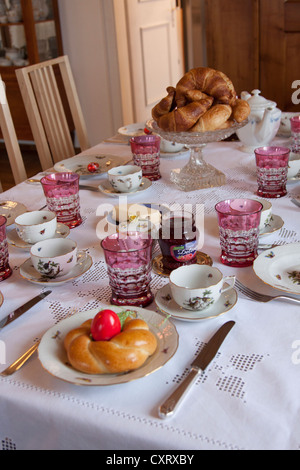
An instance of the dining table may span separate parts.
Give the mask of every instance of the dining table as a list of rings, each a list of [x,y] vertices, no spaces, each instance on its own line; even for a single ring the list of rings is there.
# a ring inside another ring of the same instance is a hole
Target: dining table
[[[236,268],[222,264],[218,223],[215,206],[220,200],[257,197],[255,154],[243,152],[238,138],[219,142],[210,142],[204,149],[205,160],[225,174],[226,182],[221,186],[183,192],[170,179],[171,170],[182,168],[189,160],[189,150],[185,148],[177,153],[160,153],[160,179],[147,184],[143,189],[127,195],[105,191],[108,173],[81,175],[79,184],[92,187],[79,189],[82,224],[70,230],[67,236],[76,242],[86,264],[77,275],[58,282],[42,282],[30,277],[23,265],[30,259],[30,247],[19,246],[14,240],[14,213],[7,226],[9,261],[13,274],[0,283],[1,297],[0,320],[37,295],[50,290],[50,294],[13,322],[0,330],[0,373],[35,343],[40,342],[38,350],[14,375],[0,377],[0,449],[8,450],[105,450],[117,459],[118,452],[129,451],[132,456],[142,451],[150,451],[148,463],[157,464],[158,455],[168,452],[176,463],[177,456],[193,455],[202,450],[300,450],[300,304],[279,300],[264,303],[248,298],[234,286],[225,304],[193,318],[175,314],[162,293],[168,292],[169,277],[152,266],[151,289],[155,300],[142,310],[146,318],[154,318],[155,326],[164,337],[167,347],[160,351],[158,361],[135,373],[94,379],[87,376],[79,380],[75,373],[60,375],[59,364],[51,369],[48,363],[63,361],[63,333],[68,323],[87,316],[110,306],[111,290],[101,241],[109,229],[108,218],[113,208],[126,198],[128,204],[178,205],[188,207],[198,214],[201,227],[199,251],[226,276],[232,276],[254,291],[275,296],[285,293],[283,288],[265,279],[264,269],[255,270],[254,265]],[[259,235],[259,258],[269,262],[273,250],[293,248],[292,256],[299,262],[300,240],[300,209],[290,200],[300,198],[300,178],[287,181],[287,196],[268,200],[272,203],[273,223]],[[236,322],[218,352],[190,389],[175,414],[163,420],[158,408],[186,377],[196,356],[220,327],[228,321]],[[49,172],[72,168],[72,162],[94,160],[100,155],[126,163],[133,160],[128,140],[113,138],[102,142],[79,154],[54,166]],[[24,205],[27,211],[40,210],[47,203],[39,179],[46,172],[42,172],[0,194],[0,204],[9,201]],[[46,335],[58,339],[59,357],[52,358],[40,349]],[[289,138],[276,136],[273,145],[290,146]],[[292,297],[299,299],[299,275]]]

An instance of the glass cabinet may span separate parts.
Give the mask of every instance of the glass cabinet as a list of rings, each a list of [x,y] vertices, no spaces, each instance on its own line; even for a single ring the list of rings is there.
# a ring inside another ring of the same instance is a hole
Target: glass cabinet
[[[27,117],[19,89],[15,73],[16,68],[41,62],[59,56],[63,54],[59,16],[58,4],[58,0],[0,0],[0,72],[2,79],[5,83],[8,100],[17,134],[19,140],[32,140],[32,136]]]

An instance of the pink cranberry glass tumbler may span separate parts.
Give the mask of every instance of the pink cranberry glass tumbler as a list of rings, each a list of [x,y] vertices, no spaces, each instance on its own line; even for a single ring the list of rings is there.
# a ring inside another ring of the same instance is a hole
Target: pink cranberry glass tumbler
[[[66,225],[71,229],[81,224],[82,220],[80,213],[79,186],[79,175],[74,173],[54,173],[44,177],[41,181],[49,210],[56,213],[57,217],[57,221]]]
[[[143,135],[141,136],[137,136],[130,139],[131,149],[133,157],[134,164],[142,168],[143,177],[145,177],[152,181],[155,181],[161,178],[160,169],[160,144],[161,140],[159,136],[155,135]]]
[[[300,115],[290,118],[291,126],[292,143],[292,147],[291,149],[293,153],[297,153],[300,154]]]
[[[288,166],[290,150],[284,147],[263,147],[255,149],[257,173],[258,190],[256,195],[267,198],[279,198],[285,196],[287,193],[286,186],[288,170]]]
[[[9,265],[9,258],[8,245],[6,237],[6,224],[7,220],[4,216],[0,216],[0,281],[2,281],[6,279],[11,276],[12,272],[12,270]]]
[[[262,206],[260,202],[250,199],[232,199],[219,202],[215,207],[218,218],[220,239],[221,251],[221,262],[225,265],[236,267],[244,267],[251,266],[257,256],[257,251],[259,238],[259,228]]]
[[[150,288],[151,276],[151,263],[152,241],[151,237],[146,237],[137,232],[127,234],[117,233],[109,236],[102,240],[101,245],[104,251],[110,286],[112,291],[111,304],[122,306],[127,306],[145,307],[153,301],[153,295]]]

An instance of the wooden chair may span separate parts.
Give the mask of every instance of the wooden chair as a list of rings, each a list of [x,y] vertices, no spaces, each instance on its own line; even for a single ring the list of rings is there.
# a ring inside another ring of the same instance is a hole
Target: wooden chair
[[[15,129],[6,95],[5,84],[2,79],[0,74],[0,125],[9,160],[14,179],[16,184],[18,184],[27,179],[27,175],[24,164],[23,159],[20,148]],[[2,187],[0,183],[0,191],[2,191]]]
[[[73,128],[76,132],[81,151],[85,150],[90,147],[83,115],[69,61],[68,56],[63,56],[15,70],[36,146],[43,171],[49,168],[57,162],[75,155],[75,150],[70,123],[71,118]]]

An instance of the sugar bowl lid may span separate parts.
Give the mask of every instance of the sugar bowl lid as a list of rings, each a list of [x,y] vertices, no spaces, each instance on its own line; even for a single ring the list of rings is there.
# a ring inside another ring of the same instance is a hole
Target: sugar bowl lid
[[[262,110],[268,108],[275,108],[277,105],[277,103],[260,96],[261,91],[257,89],[256,89],[251,92],[251,96],[248,92],[242,92],[241,95],[242,98],[247,100],[249,105],[250,105],[251,109],[258,110]]]

